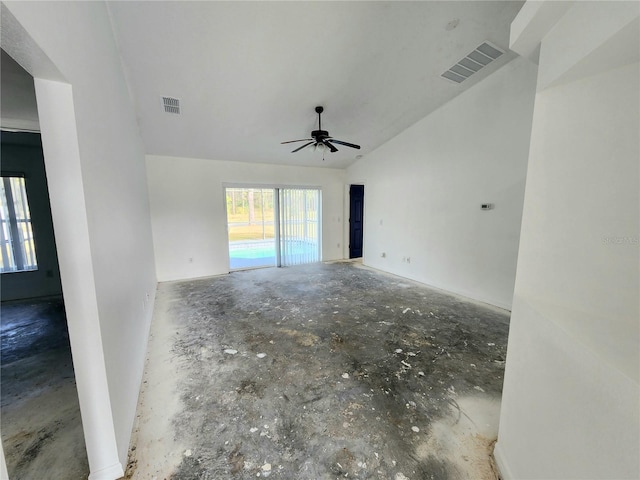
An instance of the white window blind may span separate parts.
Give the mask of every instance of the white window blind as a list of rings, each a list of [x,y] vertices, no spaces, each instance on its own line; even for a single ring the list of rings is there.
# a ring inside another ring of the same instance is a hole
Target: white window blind
[[[37,270],[37,264],[33,232],[25,185],[25,178],[17,176],[7,176],[1,177],[0,240],[0,273]]]
[[[285,266],[296,265],[320,261],[320,227],[321,209],[320,189],[303,189],[283,188],[279,190],[280,247],[280,265]]]

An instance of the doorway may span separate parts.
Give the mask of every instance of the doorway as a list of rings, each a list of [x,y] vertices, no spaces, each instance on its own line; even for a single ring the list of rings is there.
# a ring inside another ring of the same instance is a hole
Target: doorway
[[[2,442],[8,473],[12,478],[87,478],[89,470],[73,364],[50,206],[50,201],[40,135],[36,133],[0,131],[0,149],[2,160],[0,194],[0,308],[1,312],[0,331],[0,414],[2,418]],[[3,70],[10,60],[3,51],[2,64]]]
[[[363,251],[363,231],[364,193],[364,185],[350,185],[350,206],[349,229],[349,257],[350,259],[362,257]]]
[[[77,108],[74,101],[73,86],[31,36],[37,29],[34,24],[23,25],[14,15],[26,19],[32,18],[29,12],[11,8],[3,3],[1,9],[3,40],[2,49],[28,71],[34,87],[29,95],[36,107],[33,117],[7,115],[7,108],[15,104],[4,99],[25,101],[26,97],[22,90],[19,95],[12,95],[5,87],[5,80],[13,78],[2,65],[2,127],[16,131],[41,132],[47,148],[45,161],[51,213],[55,219],[56,254],[59,260],[61,281],[64,285],[64,309],[74,364],[83,366],[74,371],[77,394],[81,408],[82,432],[86,438],[86,447],[75,449],[73,455],[80,457],[80,450],[85,450],[90,464],[91,476],[102,475],[120,476],[124,474],[119,458],[116,437],[117,422],[114,415],[121,419],[126,417],[125,412],[112,408],[109,402],[110,393],[104,359],[104,340],[100,335],[101,330],[98,309],[98,292],[94,284],[97,277],[92,268],[87,200],[83,182],[82,161],[80,153]],[[24,478],[83,478],[78,475],[59,473],[50,463],[45,475],[32,475]],[[38,234],[34,226],[36,258],[39,266],[45,257],[39,253]],[[0,451],[0,477],[6,474],[4,457],[8,454],[5,444],[4,452]],[[66,470],[65,456],[59,451],[56,457]],[[128,380],[135,378],[135,369],[122,368],[130,373]],[[125,310],[134,312],[135,307],[127,302]],[[25,446],[31,454],[42,451]],[[3,418],[2,435],[7,434]],[[49,269],[39,268],[38,272],[45,272],[45,277]],[[142,362],[137,363],[141,373],[143,368]],[[71,75],[80,81],[81,75]],[[9,119],[20,120],[8,124]],[[25,112],[21,107],[15,113]],[[21,461],[31,457],[20,456]],[[46,435],[47,443],[53,438]],[[112,304],[118,300],[111,296]],[[5,166],[4,153],[1,163]],[[37,100],[33,91],[37,91]]]
[[[245,186],[225,187],[225,197],[229,250],[229,269],[234,270],[278,266],[287,266],[317,262],[321,261],[321,190],[316,188],[269,188]]]

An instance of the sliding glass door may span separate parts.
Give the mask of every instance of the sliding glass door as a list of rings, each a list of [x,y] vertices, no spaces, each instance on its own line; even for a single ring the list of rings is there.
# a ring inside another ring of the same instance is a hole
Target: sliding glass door
[[[276,265],[276,252],[274,210],[275,204],[274,189],[246,188],[226,188],[226,196],[230,265],[230,269],[256,268]]]
[[[279,201],[280,213],[279,217],[280,249],[280,265],[285,266],[316,262],[320,261],[320,221],[320,191],[313,189],[279,189]]]
[[[228,229],[230,270],[275,266],[287,266],[320,261],[321,235],[321,193],[319,189],[297,188],[272,188],[226,187],[225,193]]]

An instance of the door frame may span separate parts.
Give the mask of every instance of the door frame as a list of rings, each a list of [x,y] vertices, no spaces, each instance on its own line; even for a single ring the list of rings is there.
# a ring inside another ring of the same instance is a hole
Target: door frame
[[[317,190],[319,193],[319,204],[320,218],[318,224],[319,262],[322,262],[323,244],[323,190],[321,186],[315,185],[266,184],[249,182],[222,182],[222,203],[224,214],[224,227],[227,238],[227,272],[231,272],[230,265],[230,257],[228,247],[228,215],[226,199],[226,192],[228,188],[233,188],[274,189],[274,223],[276,247],[276,267],[281,267],[280,234],[280,206],[279,191],[282,189],[302,189]],[[238,271],[243,269],[235,269],[232,271]]]

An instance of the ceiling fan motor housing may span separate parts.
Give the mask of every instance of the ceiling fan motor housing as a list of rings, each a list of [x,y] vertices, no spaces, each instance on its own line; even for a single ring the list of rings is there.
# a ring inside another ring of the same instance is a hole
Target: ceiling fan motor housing
[[[347,146],[351,148],[360,149],[360,146],[332,138],[326,130],[322,130],[321,119],[321,114],[324,110],[322,106],[317,106],[315,109],[318,115],[318,130],[311,131],[311,139],[305,139],[282,142],[282,144],[300,142],[309,142],[293,150],[292,153],[297,152],[313,144],[313,149],[324,148],[328,149],[333,153],[339,151],[333,143]]]
[[[329,137],[328,131],[320,130],[316,130],[311,132],[311,136],[315,139],[319,137],[325,138]]]

